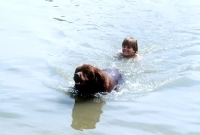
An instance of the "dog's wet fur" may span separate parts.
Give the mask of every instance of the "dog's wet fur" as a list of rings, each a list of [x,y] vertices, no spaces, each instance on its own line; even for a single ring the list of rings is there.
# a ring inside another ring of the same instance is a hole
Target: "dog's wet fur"
[[[97,93],[110,92],[113,90],[116,90],[119,85],[122,81],[122,76],[120,72],[116,69],[103,69],[101,70],[98,68],[88,64],[83,64],[82,66],[78,66],[75,71],[73,79],[74,79],[75,83],[74,87],[78,92],[79,94],[84,95],[92,95]]]

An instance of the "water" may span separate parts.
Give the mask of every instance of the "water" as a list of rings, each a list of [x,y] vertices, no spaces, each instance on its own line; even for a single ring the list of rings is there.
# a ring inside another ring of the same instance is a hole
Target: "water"
[[[152,135],[180,135],[184,134],[191,135],[200,135],[200,106],[199,94],[200,82],[199,72],[200,70],[200,15],[200,3],[198,0],[182,1],[178,0],[172,1],[165,0],[161,1],[152,0],[138,1],[123,0],[109,1],[100,0],[88,1],[73,0],[69,1],[61,0],[46,1],[42,0],[31,0],[5,1],[0,2],[1,25],[0,28],[0,66],[0,130],[2,135],[25,134],[35,135],[86,134],[96,135],[109,134],[115,134],[119,135],[123,134]],[[74,84],[73,79],[73,75],[75,68],[84,63],[88,63],[101,68],[111,67],[112,68],[118,68],[124,75],[126,79],[119,92],[113,92],[100,98],[95,98],[88,100],[77,98],[69,93]],[[118,59],[114,56],[121,50],[121,41],[128,36],[133,36],[138,40],[139,46],[139,55],[144,58],[140,61],[135,61],[132,59]]]

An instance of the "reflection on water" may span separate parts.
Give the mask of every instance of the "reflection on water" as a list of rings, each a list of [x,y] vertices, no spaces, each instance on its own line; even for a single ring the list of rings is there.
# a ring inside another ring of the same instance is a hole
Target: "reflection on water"
[[[76,98],[75,101],[72,113],[72,122],[71,127],[77,130],[89,129],[93,129],[96,128],[96,122],[97,124],[100,120],[100,115],[103,113],[102,108],[103,106],[106,102],[104,100],[98,99],[97,100],[89,98],[85,99],[81,98]]]

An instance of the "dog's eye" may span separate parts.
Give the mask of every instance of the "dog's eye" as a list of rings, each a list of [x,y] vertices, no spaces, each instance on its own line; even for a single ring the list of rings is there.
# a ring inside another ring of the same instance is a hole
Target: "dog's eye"
[[[88,72],[88,70],[83,70],[83,72],[87,74]]]
[[[92,77],[92,72],[91,72],[87,70],[84,71],[85,75],[89,78]]]
[[[92,74],[87,70],[86,69],[85,73],[88,77],[89,76]]]

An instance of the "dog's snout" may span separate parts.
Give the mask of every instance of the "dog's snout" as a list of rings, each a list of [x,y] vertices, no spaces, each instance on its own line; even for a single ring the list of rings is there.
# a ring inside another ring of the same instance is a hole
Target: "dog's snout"
[[[79,82],[80,80],[80,74],[79,73],[75,73],[74,76],[74,80],[75,82]]]
[[[75,73],[74,76],[75,78],[79,78],[81,76],[77,73]]]

